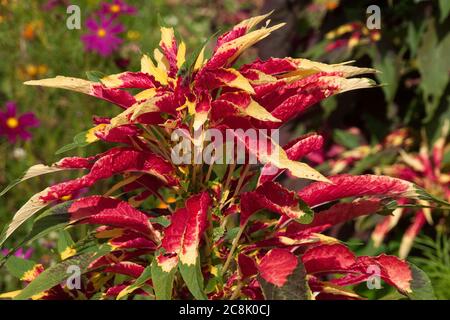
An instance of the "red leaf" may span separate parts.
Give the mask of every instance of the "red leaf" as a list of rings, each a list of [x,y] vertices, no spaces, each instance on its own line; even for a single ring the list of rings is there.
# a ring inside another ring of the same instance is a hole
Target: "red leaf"
[[[102,84],[108,88],[119,89],[126,89],[131,88],[146,89],[155,87],[155,79],[151,75],[141,72],[123,72],[123,73],[112,75],[107,76],[101,79]]]
[[[108,267],[104,270],[104,272],[109,273],[113,273],[125,275],[129,276],[133,278],[137,278],[141,275],[145,268],[139,264],[127,261],[125,262],[120,262],[112,265]]]
[[[112,226],[120,228],[129,229],[136,231],[148,237],[153,240],[155,240],[159,237],[145,214],[129,205],[128,203],[117,199],[98,196],[92,196],[90,197],[82,198],[73,202],[68,211],[70,215],[70,220],[82,224],[96,224]]]
[[[122,235],[114,238],[108,242],[116,249],[142,249],[155,250],[157,247],[155,243],[147,238],[140,235],[140,234],[128,231]]]
[[[281,215],[285,215],[291,218],[296,219],[300,218],[305,212],[298,207],[299,201],[295,193],[286,189],[279,184],[274,182],[266,182],[254,191],[243,193],[241,196],[241,214],[240,221],[241,225],[245,224],[251,215],[257,211],[263,209],[267,209],[273,212],[278,213]]]
[[[139,172],[151,174],[159,178],[170,185],[176,184],[176,180],[174,172],[174,167],[168,162],[159,156],[149,152],[141,151],[137,151],[130,148],[116,148],[110,150],[97,160],[92,167],[90,172],[85,176],[72,180],[57,184],[49,188],[48,192],[40,198],[43,202],[48,202],[59,199],[65,196],[71,195],[75,192],[83,188],[91,186],[99,180],[108,178],[116,174],[130,172]]]
[[[356,257],[348,248],[340,244],[333,244],[331,245],[322,245],[311,248],[302,256],[302,260],[308,273],[308,274],[321,273],[330,273],[343,271],[347,270],[356,263]]]
[[[207,192],[204,192],[191,197],[186,201],[185,208],[178,209],[172,216],[170,225],[165,231],[164,237],[162,241],[162,247],[170,254],[177,254],[181,262],[188,265],[195,265],[198,254],[198,246],[200,242],[200,239],[206,227],[207,219],[207,213],[210,201],[210,198]]]
[[[344,174],[328,178],[333,183],[315,182],[300,190],[297,194],[310,206],[315,206],[340,199],[350,197],[373,196],[382,196],[397,197],[411,195],[415,195],[414,186],[412,183],[403,180],[385,176],[367,175],[355,176]]]
[[[248,256],[244,254],[239,254],[238,257],[238,264],[242,280],[244,280],[252,276],[257,274],[258,270],[256,263],[253,259]]]
[[[266,280],[266,281],[279,287],[281,287],[287,282],[287,278],[291,275],[297,266],[298,262],[297,257],[291,253],[287,250],[281,249],[273,249],[267,253],[261,260],[258,267],[261,277]]]
[[[98,98],[111,102],[125,109],[130,107],[136,103],[136,99],[129,93],[125,91],[118,89],[113,89],[107,88],[100,84],[93,84],[91,90],[91,95]]]
[[[295,71],[297,69],[297,65],[293,61],[288,58],[270,58],[265,61],[258,59],[253,62],[249,64],[243,65],[239,70],[244,74],[249,70],[257,70],[269,75],[275,75],[291,71]]]
[[[289,224],[287,232],[290,233],[294,233],[318,227],[323,231],[330,227],[353,219],[360,216],[376,213],[381,207],[380,200],[376,199],[371,199],[367,200],[359,200],[349,203],[339,203],[326,210],[321,211],[315,214],[312,223],[308,224],[302,224],[294,222]]]
[[[426,222],[426,217],[423,210],[419,210],[414,217],[413,221],[404,234],[400,245],[399,254],[400,258],[406,258],[408,255],[413,245],[414,240],[419,233],[423,226]]]
[[[323,137],[319,135],[312,133],[300,137],[291,142],[283,147],[287,155],[290,160],[298,160],[300,159],[309,153],[318,150],[322,147],[323,143]],[[273,180],[284,172],[286,170],[277,170],[270,165],[266,164],[263,168],[261,172],[258,184]],[[275,171],[275,173],[271,172]]]
[[[324,275],[337,273],[346,275],[346,276],[332,280],[333,283],[342,286],[352,285],[366,281],[375,275],[372,268],[379,268],[381,278],[390,285],[394,286],[403,294],[411,293],[412,273],[408,263],[393,256],[381,255],[377,257],[370,257],[364,256],[356,258],[352,252],[342,244],[335,244],[331,245],[323,245],[314,247],[305,252],[302,259],[308,274],[315,274]]]

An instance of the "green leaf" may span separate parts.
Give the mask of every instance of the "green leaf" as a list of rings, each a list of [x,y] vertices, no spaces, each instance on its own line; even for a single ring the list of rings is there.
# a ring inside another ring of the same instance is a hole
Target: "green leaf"
[[[69,216],[68,210],[72,204],[73,200],[61,203],[50,208],[45,211],[34,221],[32,229],[23,242],[31,242],[46,235],[51,232],[60,229],[62,229],[68,225],[70,217]]]
[[[408,297],[412,300],[436,300],[435,294],[430,280],[424,271],[423,271],[416,266],[411,263],[409,263],[412,273],[413,281],[412,279],[411,285],[412,293],[408,294]]]
[[[172,293],[174,277],[177,268],[173,268],[170,272],[166,272],[159,266],[155,257],[154,256],[151,266],[151,276],[153,284],[156,297],[157,300],[170,300],[172,297]]]
[[[382,88],[387,102],[390,104],[393,102],[397,92],[400,75],[401,67],[401,59],[394,54],[394,53],[390,51],[380,59],[374,59],[374,68],[375,68],[382,72],[376,73],[376,76],[380,82],[386,84]]]
[[[69,221],[69,215],[67,211],[73,201],[68,201],[61,204],[59,204],[45,211],[34,221],[31,232],[29,232],[25,239],[18,244],[6,257],[0,259],[0,267],[6,258],[10,256],[27,242],[32,242],[37,239],[41,238],[51,232],[57,230],[62,229],[68,225]]]
[[[58,253],[62,253],[66,250],[72,246],[73,246],[74,242],[71,236],[67,230],[61,230],[59,233],[59,235],[57,243],[57,247]]]
[[[62,147],[55,152],[56,155],[61,154],[73,149],[80,147],[84,147],[90,144],[90,143],[86,141],[86,137],[88,133],[88,130],[83,132],[79,133],[74,137],[73,142]]]
[[[330,97],[326,99],[321,102],[321,105],[324,111],[324,118],[329,118],[329,117],[337,108],[338,107],[337,98],[333,96]]]
[[[213,169],[212,169],[216,176],[216,177],[218,180],[222,180],[223,179],[225,174],[227,170],[228,165],[226,164],[218,164],[214,163],[213,165]]]
[[[417,186],[415,186],[415,190],[418,195],[418,196],[420,199],[436,203],[449,209],[450,209],[450,203],[433,195],[429,193],[424,189],[421,188]]]
[[[43,272],[33,281],[20,292],[20,294],[13,298],[16,300],[22,300],[31,298],[31,297],[47,290],[61,283],[71,276],[73,274],[68,271],[70,266],[78,266],[82,275],[88,271],[88,266],[95,260],[108,253],[112,248],[108,246],[102,246],[95,252],[82,254],[75,256],[63,261],[58,264],[51,267]]]
[[[180,262],[179,264],[179,268],[181,275],[187,286],[189,290],[192,294],[197,300],[207,300],[207,296],[204,292],[204,281],[203,276],[201,271],[199,257],[197,257],[197,262],[193,265],[187,265]]]
[[[105,78],[105,74],[99,71],[88,71],[87,70],[86,75],[89,81],[96,82],[100,82],[100,81],[104,76]]]
[[[152,267],[151,265],[147,267],[146,267],[142,273],[136,280],[134,283],[128,286],[121,291],[115,299],[119,300],[127,296],[136,290],[144,286],[148,280],[152,278]]]
[[[441,23],[445,21],[450,12],[450,1],[446,0],[439,0],[440,14],[440,21]]]
[[[23,223],[35,214],[42,209],[47,206],[47,203],[41,201],[40,198],[43,195],[47,193],[47,189],[46,189],[34,195],[17,211],[13,217],[11,222],[5,226],[3,230],[0,235],[0,246],[20,227]]]
[[[159,224],[164,227],[168,227],[170,225],[170,221],[167,216],[158,216],[160,217],[155,217],[150,219],[151,223],[155,223]]]
[[[214,228],[213,233],[213,241],[215,242],[222,238],[225,232],[225,228],[220,226],[216,228]]]
[[[21,279],[26,272],[33,270],[36,264],[34,261],[21,258],[14,256],[10,256],[5,265],[9,273],[15,277],[19,279]]]
[[[408,26],[408,31],[406,39],[406,41],[408,45],[411,52],[411,56],[415,58],[417,51],[420,41],[421,35],[422,37],[423,28],[419,28],[419,30],[416,30],[414,23],[409,23]]]
[[[333,139],[339,144],[349,149],[353,149],[361,145],[360,138],[356,135],[352,134],[344,130],[336,129],[333,133]]]
[[[31,167],[22,174],[22,176],[18,178],[13,181],[5,188],[0,192],[0,197],[2,196],[15,186],[22,182],[35,177],[46,174],[60,171],[65,170],[67,170],[63,168],[59,168],[55,166],[48,166],[40,164]]]
[[[241,227],[236,227],[228,229],[226,234],[225,236],[225,240],[231,240],[235,238],[239,232],[240,228]]]
[[[309,224],[313,221],[314,217],[314,212],[303,200],[299,199],[297,199],[299,208],[304,214],[299,218],[294,220],[302,224]]]
[[[367,170],[372,170],[375,166],[380,165],[387,165],[393,163],[396,159],[396,151],[391,149],[387,149],[367,156],[356,162],[355,166],[348,172],[353,175],[363,174]]]
[[[447,34],[444,39],[440,42],[435,28],[434,20],[430,19],[427,26],[427,30],[422,38],[422,42],[418,51],[417,64],[421,77],[420,87],[423,92],[423,101],[426,107],[426,111],[427,117],[423,120],[426,122],[430,121],[438,107],[442,96],[449,81],[449,75],[447,71],[450,69],[450,60],[447,56],[450,51],[450,34]]]
[[[70,234],[67,230],[60,230],[59,235],[57,243],[57,250],[60,255],[61,259],[64,260],[69,256],[73,256],[76,252],[73,248],[74,244],[74,242]]]
[[[298,263],[296,268],[292,274],[288,276],[286,283],[281,287],[279,287],[266,281],[260,276],[258,276],[258,280],[261,286],[262,291],[264,296],[267,300],[311,300],[311,292],[308,285],[306,277],[306,271],[300,257],[298,259]]]

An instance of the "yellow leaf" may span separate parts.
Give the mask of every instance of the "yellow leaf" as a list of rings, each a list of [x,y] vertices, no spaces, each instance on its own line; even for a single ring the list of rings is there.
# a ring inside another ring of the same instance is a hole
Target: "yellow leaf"
[[[194,66],[193,71],[196,71],[200,69],[203,65],[205,63],[204,58],[205,47],[203,47],[198,56],[195,62]]]
[[[146,55],[142,55],[144,56],[141,59],[141,72],[149,74],[153,76],[154,76],[155,80],[162,84],[163,85],[167,85],[168,83],[168,76],[166,71],[156,67],[150,57]]]
[[[119,87],[123,85],[123,81],[119,78],[125,73],[120,73],[118,74],[109,75],[105,77],[104,77],[100,80],[103,85],[109,88],[115,88]]]
[[[299,75],[306,76],[320,72],[324,72],[329,73],[336,72],[341,73],[343,77],[350,77],[362,74],[368,74],[377,72],[377,70],[370,68],[361,68],[353,66],[348,66],[347,63],[333,64],[327,64],[313,61],[306,59],[302,59],[291,59],[298,67],[297,71],[292,71],[282,76],[285,77],[289,77],[295,75]]]
[[[12,291],[0,294],[0,299],[12,299],[16,296],[20,294],[22,290],[14,290],[16,291]]]
[[[245,108],[241,109],[243,113],[253,118],[263,121],[281,122],[281,120],[275,117],[268,111],[263,107],[255,101],[252,98],[251,101],[249,105]]]
[[[234,27],[233,29],[235,28],[242,27],[246,27],[248,30],[253,28],[256,25],[262,21],[273,13],[273,11],[270,11],[269,13],[262,15],[254,17],[244,20]]]
[[[219,47],[216,53],[218,55],[222,54],[227,51],[237,48],[238,50],[228,59],[228,63],[235,60],[241,53],[254,44],[269,36],[271,32],[276,30],[280,28],[286,24],[282,23],[268,28],[264,27],[258,30],[253,31],[241,37],[235,39],[231,41],[225,43]]]
[[[77,252],[76,249],[69,247],[68,247],[60,254],[61,260],[65,260],[75,255],[76,255]]]
[[[149,88],[151,89],[147,89],[140,92],[134,96],[136,100],[137,101],[141,101],[149,99],[155,96],[157,92],[156,89],[157,88]]]
[[[184,42],[181,42],[181,43],[179,46],[177,53],[177,67],[179,70],[184,63],[185,62],[186,46]]]
[[[33,80],[25,82],[24,85],[41,86],[47,87],[60,88],[78,92],[87,94],[91,94],[92,85],[95,83],[82,79],[62,76],[58,76],[53,78],[37,80]]]
[[[28,219],[41,209],[47,206],[47,203],[42,201],[40,197],[48,193],[50,188],[47,188],[42,191],[38,193],[33,196],[17,211],[12,220],[2,235],[0,239],[0,245],[3,244],[6,239],[18,228]]]
[[[161,27],[161,40],[159,45],[162,47],[164,45],[168,50],[172,49],[173,41],[175,39],[174,32],[173,28],[171,28]]]
[[[240,89],[251,94],[255,94],[255,92],[253,88],[247,79],[241,73],[234,69],[230,68],[231,69],[223,69],[227,72],[231,73],[236,76],[236,78],[230,82],[226,82],[227,86],[235,88]]]

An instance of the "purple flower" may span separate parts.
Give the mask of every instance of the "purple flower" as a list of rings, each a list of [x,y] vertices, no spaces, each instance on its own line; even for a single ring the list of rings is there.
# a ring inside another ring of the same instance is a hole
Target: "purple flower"
[[[23,248],[19,248],[15,253],[14,256],[25,259],[30,259],[34,251],[33,248],[29,248],[24,252]],[[9,253],[9,249],[4,249],[0,251],[1,254],[5,256]]]
[[[24,140],[28,140],[31,138],[31,134],[25,130],[28,127],[36,127],[39,125],[39,121],[36,117],[32,112],[25,113],[19,116],[16,109],[16,103],[10,101],[5,104],[6,112],[0,112],[0,135],[6,135],[8,139],[11,143],[15,143],[18,136]]]
[[[54,9],[58,6],[66,6],[66,8],[69,4],[70,3],[66,0],[49,0],[42,6],[42,10],[46,11],[50,11]]]
[[[122,14],[126,14],[131,15],[135,14],[137,12],[136,8],[132,6],[127,4],[125,1],[121,0],[115,0],[111,3],[102,3],[102,6],[100,12],[102,14],[108,14],[114,17],[116,17]]]
[[[114,23],[113,19],[109,19],[101,15],[99,22],[93,18],[89,18],[86,23],[87,28],[89,29],[89,33],[82,36],[82,40],[84,43],[86,51],[91,51],[96,52],[104,57],[108,56],[113,52],[118,49],[121,44],[124,41],[116,35],[125,31],[122,24],[118,23]]]

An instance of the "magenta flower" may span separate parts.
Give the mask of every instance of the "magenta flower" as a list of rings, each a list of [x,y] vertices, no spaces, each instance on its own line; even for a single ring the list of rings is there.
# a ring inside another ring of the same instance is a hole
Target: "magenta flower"
[[[5,135],[11,143],[15,143],[18,136],[23,140],[27,140],[31,139],[31,133],[25,130],[28,127],[36,127],[39,125],[39,121],[36,117],[33,112],[28,112],[21,115],[17,115],[16,103],[11,101],[6,103],[6,112],[0,112],[0,135]]]
[[[111,3],[103,3],[100,12],[102,14],[108,14],[114,17],[118,16],[122,14],[126,14],[131,15],[136,13],[137,12],[136,8],[132,6],[127,4],[125,1],[121,0],[115,0]]]
[[[114,20],[112,18],[108,18],[101,16],[99,22],[93,18],[89,18],[86,23],[87,28],[89,29],[89,33],[83,35],[81,39],[84,43],[86,51],[91,51],[96,52],[104,57],[108,56],[113,52],[118,49],[121,44],[124,41],[116,35],[125,31],[122,24],[118,23],[114,23]]]
[[[50,11],[54,9],[59,6],[66,6],[66,8],[69,4],[70,3],[66,0],[49,0],[43,5],[42,6],[42,10],[46,11]]]
[[[33,248],[29,248],[25,251],[24,252],[23,248],[19,248],[14,254],[14,256],[25,259],[30,259],[34,251]],[[1,254],[5,256],[9,254],[9,249],[4,249],[0,251]]]

